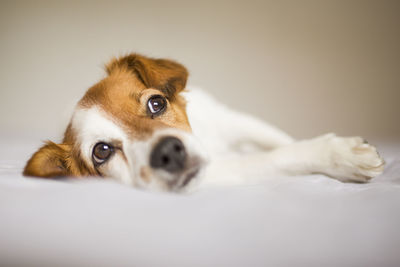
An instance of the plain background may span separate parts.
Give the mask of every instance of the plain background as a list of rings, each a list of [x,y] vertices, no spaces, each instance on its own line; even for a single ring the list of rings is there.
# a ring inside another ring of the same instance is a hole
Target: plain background
[[[150,1],[123,2],[43,1],[0,1],[0,126],[2,132],[57,136],[60,140],[75,104],[88,88],[104,76],[103,65],[112,57],[138,51],[149,56],[175,59],[187,66],[191,75],[188,83],[202,87],[230,106],[258,116],[278,126],[297,138],[305,138],[333,131],[343,135],[362,135],[368,138],[400,139],[400,133],[400,14],[400,1]]]

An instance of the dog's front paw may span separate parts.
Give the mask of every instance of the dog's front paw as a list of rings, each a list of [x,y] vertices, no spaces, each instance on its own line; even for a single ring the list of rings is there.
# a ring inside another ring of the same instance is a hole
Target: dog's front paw
[[[340,180],[345,181],[367,182],[367,181],[383,172],[385,163],[382,157],[378,153],[376,148],[368,143],[361,137],[352,137],[344,138],[331,135],[328,137],[331,150],[331,157],[330,157],[332,166],[330,175]]]

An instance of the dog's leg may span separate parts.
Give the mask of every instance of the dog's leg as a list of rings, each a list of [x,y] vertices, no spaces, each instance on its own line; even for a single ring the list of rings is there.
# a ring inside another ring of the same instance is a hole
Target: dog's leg
[[[365,182],[381,173],[384,167],[384,161],[377,153],[376,148],[364,142],[363,138],[357,137],[351,137],[347,138],[339,137],[333,134],[329,134],[312,139],[301,141],[277,148],[269,152],[263,152],[221,159],[212,161],[206,173],[204,181],[204,185],[211,184],[239,184],[256,182],[258,180],[265,179],[273,175],[303,175],[315,173],[321,173],[342,181],[348,181]]]

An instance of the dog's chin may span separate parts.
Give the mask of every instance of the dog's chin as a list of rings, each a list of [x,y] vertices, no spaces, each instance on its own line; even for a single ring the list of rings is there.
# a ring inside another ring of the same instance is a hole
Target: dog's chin
[[[204,166],[204,164],[200,163],[192,166],[186,170],[181,174],[172,182],[169,183],[169,187],[170,191],[175,192],[179,192],[179,193],[187,191],[187,189],[199,179],[201,175],[202,170]]]
[[[167,182],[168,184],[168,191],[175,192],[179,193],[186,192],[189,187],[195,183],[200,178],[202,171],[206,165],[206,161],[200,157],[192,157],[187,160],[185,169],[179,173],[177,173],[175,177]]]
[[[187,187],[192,181],[196,179],[200,171],[200,168],[194,168],[186,173],[179,179],[174,187],[178,191],[179,191]]]

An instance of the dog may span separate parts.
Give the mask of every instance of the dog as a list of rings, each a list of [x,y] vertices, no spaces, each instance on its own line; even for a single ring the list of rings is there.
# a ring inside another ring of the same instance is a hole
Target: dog
[[[229,109],[201,90],[185,88],[188,75],[187,69],[182,65],[172,60],[150,58],[136,53],[113,59],[106,66],[107,76],[88,90],[76,107],[60,144],[49,141],[42,146],[28,161],[23,172],[24,176],[46,177],[82,177],[97,176],[115,179],[124,184],[150,190],[180,192],[213,185],[235,185],[253,183],[275,175],[304,175],[318,173],[346,182],[366,182],[383,172],[384,161],[377,152],[376,148],[359,137],[339,137],[334,134],[326,134],[313,139],[296,141],[286,133],[251,116]]]

